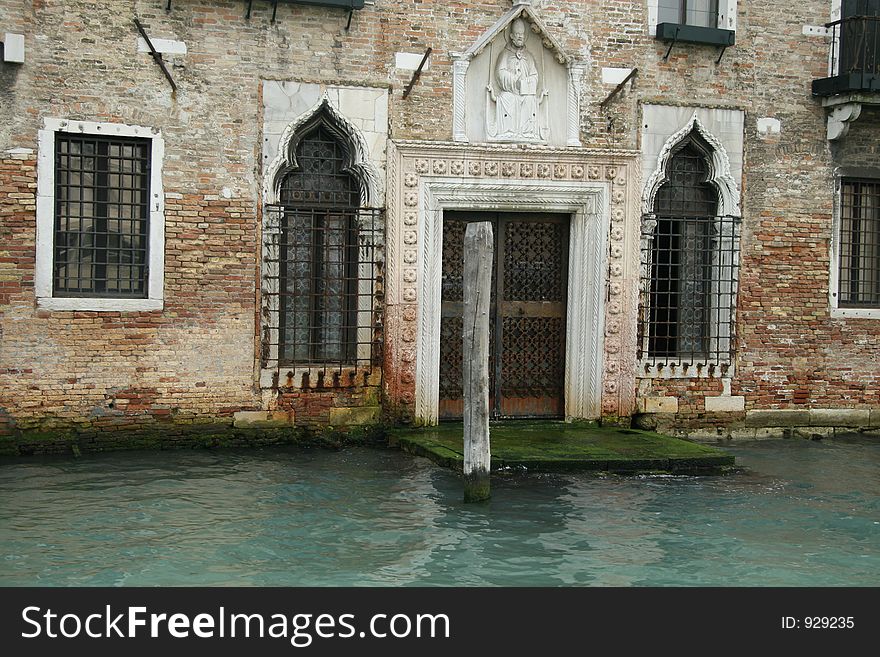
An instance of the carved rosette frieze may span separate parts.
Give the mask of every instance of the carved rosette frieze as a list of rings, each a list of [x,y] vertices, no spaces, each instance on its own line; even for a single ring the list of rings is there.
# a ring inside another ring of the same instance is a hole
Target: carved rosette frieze
[[[598,310],[601,317],[601,338],[596,344],[601,365],[596,383],[601,395],[601,414],[609,416],[630,415],[635,405],[635,368],[639,257],[639,228],[637,182],[630,180],[631,173],[638,170],[636,153],[624,151],[595,151],[534,148],[524,152],[506,148],[405,142],[398,144],[397,181],[389,181],[398,198],[389,201],[389,228],[389,248],[398,251],[391,259],[397,266],[388,270],[389,290],[398,290],[396,297],[389,295],[388,304],[399,304],[396,326],[385,334],[395,362],[384,371],[395,400],[403,405],[418,407],[420,394],[419,359],[424,356],[416,335],[430,333],[433,319],[424,312],[424,291],[440,281],[426,281],[426,277],[439,276],[438,267],[429,265],[428,259],[439,259],[442,230],[441,211],[433,209],[429,222],[425,218],[431,203],[425,198],[426,190],[444,180],[460,180],[466,187],[470,180],[517,188],[567,183],[602,187],[603,210],[595,200],[586,204],[587,214],[607,212],[605,239],[585,243],[588,260],[602,259],[604,289]],[[479,193],[469,195],[469,207],[481,208]],[[540,211],[540,199],[529,203],[528,209]],[[487,195],[484,207],[491,210],[494,201]],[[601,244],[601,252],[588,251]],[[552,203],[545,211],[553,211]]]
[[[636,169],[623,164],[604,166],[589,166],[587,174],[590,179],[603,179],[610,182],[611,222],[609,245],[608,298],[606,305],[605,368],[602,413],[611,416],[625,416],[633,413],[635,401],[637,294],[639,265],[638,258],[639,223],[635,214],[636,202],[627,191],[627,181],[630,171]]]

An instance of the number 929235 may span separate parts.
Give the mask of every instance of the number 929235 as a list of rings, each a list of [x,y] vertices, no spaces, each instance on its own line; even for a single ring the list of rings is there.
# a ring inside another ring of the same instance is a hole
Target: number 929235
[[[785,615],[782,619],[782,629],[853,629],[855,626],[855,620],[853,616],[808,616],[800,618]]]

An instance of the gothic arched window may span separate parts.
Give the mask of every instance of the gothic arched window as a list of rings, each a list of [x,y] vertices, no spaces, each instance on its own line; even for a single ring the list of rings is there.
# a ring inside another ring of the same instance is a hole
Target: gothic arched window
[[[280,299],[280,327],[279,362],[298,365],[338,363],[343,365],[354,364],[357,358],[358,298],[358,216],[361,193],[359,182],[346,170],[350,157],[347,147],[323,122],[318,122],[304,134],[295,149],[296,168],[281,180],[279,199],[282,211],[279,259]]]
[[[653,212],[643,223],[643,287],[641,335],[641,356],[658,361],[675,361],[686,364],[729,363],[731,358],[731,341],[738,263],[737,242],[738,218],[719,216],[719,192],[711,181],[711,148],[697,132],[692,132],[673,149],[665,168],[665,181],[658,189],[654,199]]]

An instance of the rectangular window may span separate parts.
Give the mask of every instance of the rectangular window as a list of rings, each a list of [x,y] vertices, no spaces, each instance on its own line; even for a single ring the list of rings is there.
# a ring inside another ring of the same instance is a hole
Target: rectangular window
[[[658,23],[669,23],[711,28],[718,28],[718,0],[659,0],[658,9]]]
[[[841,201],[839,243],[838,300],[839,308],[859,308],[880,309],[880,180],[862,179],[843,179],[841,183]]]
[[[144,139],[58,133],[55,140],[55,211],[53,267],[53,296],[73,297],[146,298],[148,285],[149,199],[150,173],[150,140]]]
[[[37,307],[52,311],[136,312],[162,310],[164,306],[164,250],[165,226],[162,169],[164,157],[164,140],[160,131],[152,127],[45,117],[38,138],[36,219],[36,262],[34,281]]]

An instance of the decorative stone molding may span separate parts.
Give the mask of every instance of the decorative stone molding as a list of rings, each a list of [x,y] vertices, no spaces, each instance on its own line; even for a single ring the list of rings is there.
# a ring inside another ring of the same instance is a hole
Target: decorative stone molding
[[[391,143],[389,167],[389,208],[387,228],[387,315],[400,321],[386,331],[386,384],[398,402],[414,405],[415,416],[424,422],[436,422],[439,373],[439,283],[442,237],[443,209],[561,212],[571,215],[568,336],[567,357],[566,414],[571,418],[629,415],[635,408],[635,362],[638,267],[638,184],[626,184],[638,154],[632,152],[536,147],[522,148],[400,141]],[[587,177],[587,169],[596,169],[595,177]],[[416,245],[407,244],[416,230]],[[447,166],[434,167],[439,160]]]
[[[568,108],[567,131],[567,145],[573,147],[581,147],[580,132],[580,101],[582,90],[582,79],[587,67],[583,63],[569,63],[569,80],[567,106]]]
[[[436,424],[439,399],[439,341],[440,327],[442,240],[442,212],[452,209],[560,212],[571,213],[570,254],[566,357],[566,417],[571,418],[598,418],[601,414],[602,349],[604,316],[602,312],[608,216],[607,199],[603,186],[589,183],[534,182],[525,180],[511,181],[462,181],[430,178],[422,180],[422,203],[421,246],[419,295],[422,313],[417,332],[416,417],[428,424]]]
[[[295,152],[298,141],[304,136],[303,128],[312,121],[316,120],[323,113],[326,118],[325,126],[348,146],[351,160],[346,169],[361,181],[361,207],[381,207],[384,196],[384,189],[382,177],[373,163],[367,142],[360,130],[331,102],[326,90],[314,106],[291,121],[282,133],[277,154],[265,171],[263,186],[263,195],[264,203],[269,204],[277,203],[280,183],[286,174],[298,167],[295,157]]]
[[[696,131],[713,150],[709,163],[711,168],[709,181],[719,191],[719,215],[726,216],[741,217],[739,186],[731,172],[730,160],[721,141],[706,128],[695,111],[692,118],[678,131],[667,139],[657,159],[657,167],[647,181],[645,186],[642,207],[643,214],[647,215],[652,213],[656,196],[660,188],[668,179],[666,174],[668,162],[674,150],[691,132]]]
[[[298,168],[295,153],[300,140],[306,136],[313,124],[319,121],[336,137],[347,146],[350,159],[344,169],[360,182],[360,204],[362,208],[382,207],[385,197],[383,177],[374,162],[376,153],[371,153],[365,137],[353,122],[347,118],[331,99],[329,91],[335,91],[338,97],[340,89],[325,90],[313,106],[290,120],[281,134],[276,155],[265,169],[262,190],[264,204],[261,229],[261,290],[262,341],[266,345],[261,356],[262,363],[259,375],[261,389],[317,387],[325,373],[323,367],[283,367],[279,365],[279,325],[279,268],[282,229],[280,213],[271,211],[266,206],[278,203],[281,183],[286,175]],[[368,385],[380,385],[381,369],[357,370],[351,380],[368,381]],[[359,308],[358,313],[370,312],[370,308]]]
[[[465,118],[466,114],[466,77],[468,68],[470,64],[470,58],[456,58],[453,63],[453,140],[457,142],[469,142],[466,131],[466,122]]]
[[[516,20],[522,17],[531,27],[532,32],[540,36],[543,46],[551,51],[559,64],[568,64],[571,60],[561,45],[553,36],[535,12],[529,0],[524,1],[519,0],[466,51],[463,56],[469,60],[482,53],[487,46]]]

